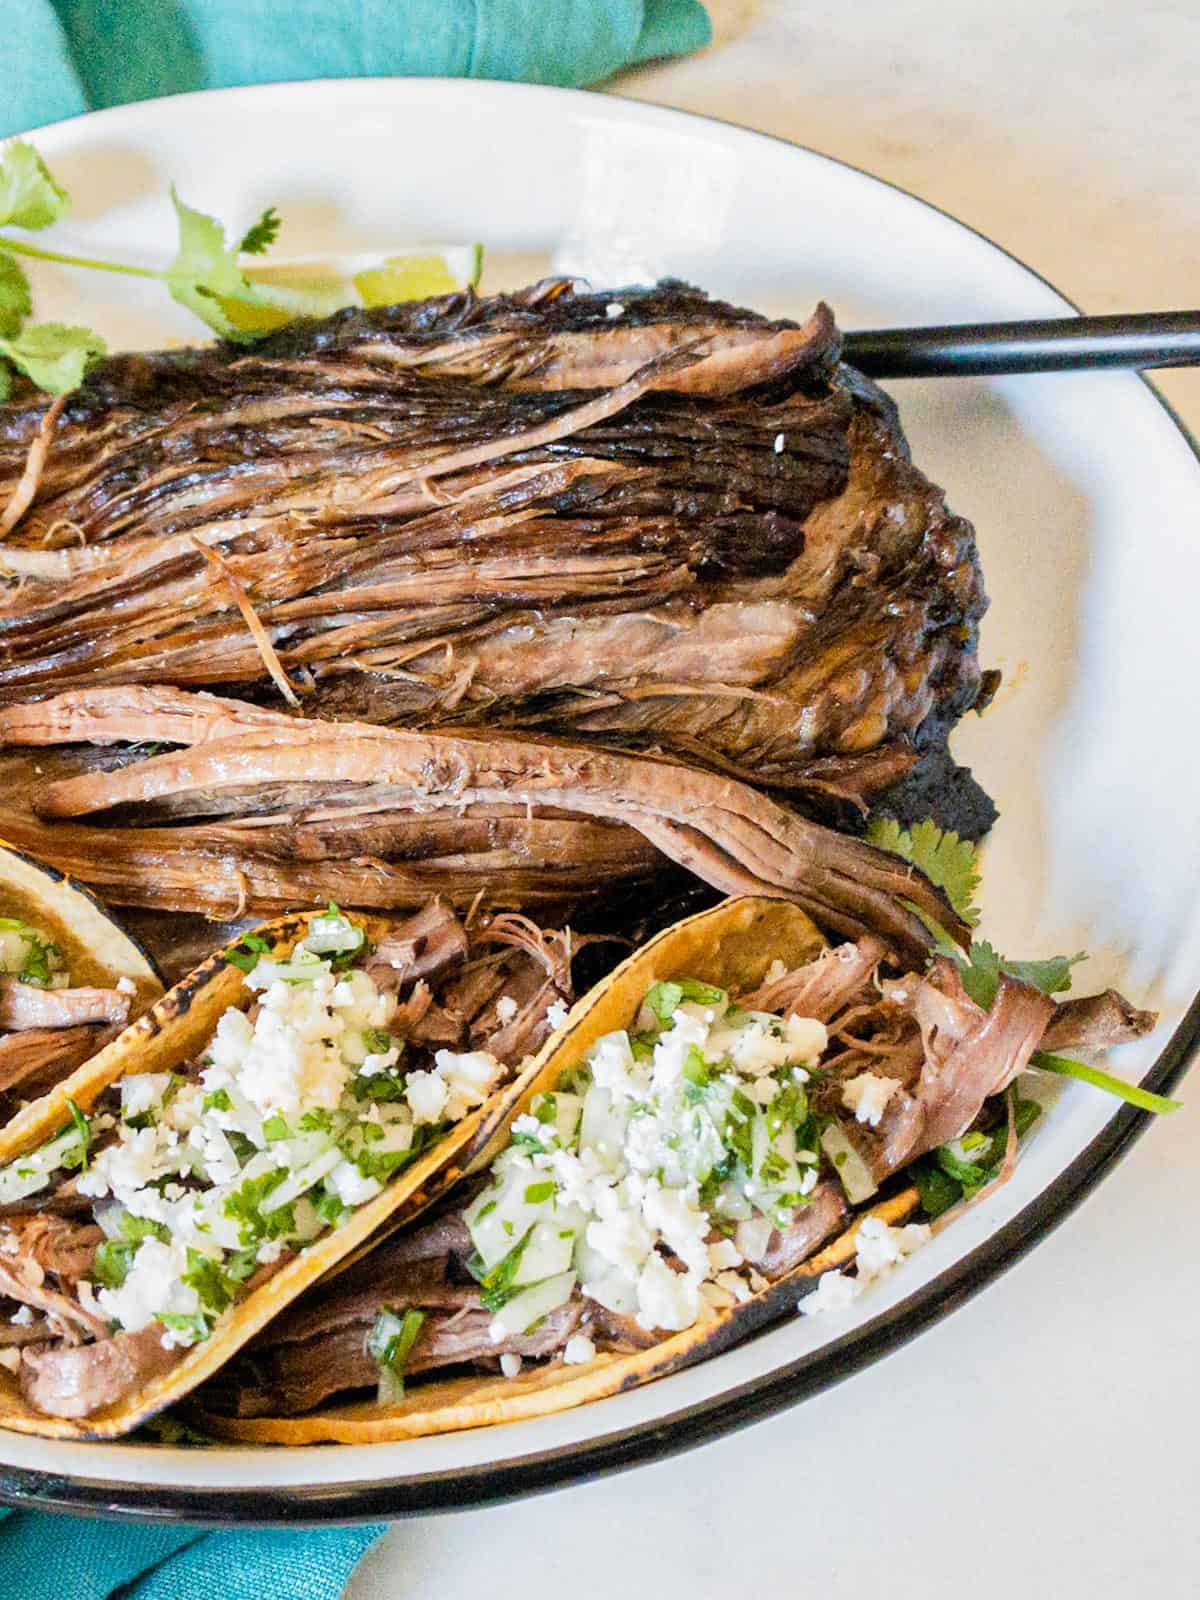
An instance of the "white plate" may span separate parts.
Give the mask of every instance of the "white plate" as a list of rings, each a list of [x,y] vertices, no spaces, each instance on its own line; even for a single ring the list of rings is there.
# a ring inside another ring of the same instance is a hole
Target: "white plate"
[[[490,251],[484,287],[511,287],[553,266],[616,283],[672,274],[769,313],[803,316],[824,296],[846,327],[1047,316],[1072,309],[1049,285],[983,238],[916,199],[817,154],[738,129],[643,105],[521,85],[372,79],[223,91],[107,111],[45,130],[36,141],[77,202],[60,247],[162,260],[171,247],[170,181],[189,202],[240,225],[273,203],[286,219],[281,245],[290,255],[386,251],[409,242],[482,239]],[[1001,819],[986,847],[985,926],[1000,948],[1028,955],[1088,948],[1087,989],[1115,982],[1163,1015],[1155,1037],[1120,1053],[1118,1068],[1158,1088],[1175,1080],[1200,1037],[1200,1001],[1187,1013],[1200,963],[1200,841],[1178,830],[1178,803],[1196,791],[1194,686],[1199,676],[1200,466],[1192,445],[1147,384],[1128,374],[908,383],[896,387],[915,457],[976,526],[993,607],[983,629],[983,661],[1004,668],[1006,685],[984,719],[968,719],[953,742],[1000,804]],[[642,1389],[553,1418],[434,1439],[366,1447],[205,1451],[41,1441],[0,1433],[0,1499],[182,1518],[354,1518],[481,1502],[666,1454],[802,1397],[880,1356],[990,1280],[1066,1214],[1146,1121],[1082,1086],[1070,1085],[1031,1139],[1014,1179],[843,1316],[792,1320],[722,1357]],[[142,284],[48,268],[36,275],[40,313],[99,326],[115,349],[196,338],[191,318]]]

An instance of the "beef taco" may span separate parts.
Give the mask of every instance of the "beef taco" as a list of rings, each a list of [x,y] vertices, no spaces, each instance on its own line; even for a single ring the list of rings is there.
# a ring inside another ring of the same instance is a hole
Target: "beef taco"
[[[788,903],[743,897],[689,919],[650,942],[592,991],[508,1113],[504,1144],[486,1172],[466,1181],[446,1203],[383,1243],[264,1330],[199,1396],[202,1429],[246,1442],[366,1441],[413,1436],[533,1416],[621,1390],[713,1354],[795,1303],[798,1291],[855,1259],[856,1207],[873,1206],[876,1248],[903,1253],[922,1236],[897,1227],[918,1209],[918,1193],[897,1175],[921,1146],[921,1128],[935,1109],[921,1079],[920,1029],[908,1004],[881,998],[875,983],[884,947],[871,938],[832,949],[802,911]],[[977,1088],[969,1121],[1004,1076],[1023,1065],[1026,1032]]]
[[[939,956],[922,972],[907,971],[872,937],[830,947],[805,915],[789,903],[743,897],[677,924],[644,947],[587,996],[510,1109],[500,1150],[485,1171],[275,1320],[195,1398],[197,1425],[214,1436],[251,1443],[369,1442],[432,1434],[542,1415],[635,1386],[716,1353],[782,1313],[840,1305],[926,1240],[929,1226],[909,1219],[941,1209],[927,1180],[958,1174],[957,1195],[980,1193],[1012,1164],[1017,1140],[1039,1111],[1010,1088],[1049,1029],[1079,1037],[1089,1002],[1058,1006],[1034,985],[1003,972],[987,1009],[966,993],[958,967]],[[1131,1012],[1123,1036],[1146,1029],[1154,1019]]]
[[[269,923],[212,957],[93,1058],[0,1130],[0,1426],[54,1436],[108,1438],[126,1433],[211,1374],[302,1291],[386,1225],[431,1203],[482,1159],[570,1001],[571,936],[504,914],[468,925],[436,901],[403,922],[343,914],[335,908]]]
[[[162,994],[162,984],[152,960],[91,894],[66,876],[0,843],[0,1125],[9,1119],[23,1103],[37,1099],[103,1047],[123,1026]]]

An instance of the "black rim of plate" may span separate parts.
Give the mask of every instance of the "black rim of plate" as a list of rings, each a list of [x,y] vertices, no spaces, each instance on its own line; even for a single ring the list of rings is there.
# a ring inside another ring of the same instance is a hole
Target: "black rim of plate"
[[[1154,1120],[1154,1114],[1125,1105],[1036,1199],[994,1235],[892,1309],[801,1360],[687,1408],[593,1440],[470,1467],[363,1482],[245,1488],[145,1484],[0,1466],[0,1506],[104,1517],[223,1526],[251,1523],[298,1527],[392,1519],[440,1511],[469,1510],[568,1486],[680,1453],[775,1414],[845,1380],[949,1315],[1014,1265],[1073,1212]],[[872,181],[945,218],[1008,258],[1078,312],[1080,308],[1045,277],[988,236],[942,208],[866,170],[812,148],[720,118],[653,105],[653,111],[688,123],[731,128],[741,135],[798,150]],[[1199,992],[1141,1085],[1154,1092],[1167,1093],[1179,1083],[1200,1050],[1200,996]],[[1143,374],[1142,380],[1200,462],[1200,444],[1173,407]],[[520,91],[575,98],[578,92],[541,86],[488,84],[488,92]],[[646,106],[630,97],[604,96],[623,105]]]

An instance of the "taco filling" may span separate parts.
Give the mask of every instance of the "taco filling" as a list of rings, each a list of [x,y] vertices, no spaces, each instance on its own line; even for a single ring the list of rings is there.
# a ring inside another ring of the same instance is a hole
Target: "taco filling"
[[[1032,985],[1004,975],[989,1011],[969,998],[952,963],[937,959],[925,975],[881,976],[882,945],[869,938],[826,951],[789,971],[778,961],[754,992],[736,994],[687,978],[652,984],[629,1028],[605,1034],[511,1125],[509,1141],[483,1181],[462,1186],[455,1207],[424,1219],[291,1307],[210,1382],[202,1398],[210,1416],[287,1417],[372,1387],[383,1405],[398,1400],[406,1380],[473,1371],[515,1375],[527,1364],[582,1365],[605,1353],[627,1354],[723,1320],[809,1259],[888,1183],[936,1150],[962,1178],[958,1194],[975,1192],[993,1179],[1038,1108],[1031,1102],[999,1098],[1026,1066],[1057,1008]],[[860,1254],[860,1281],[902,1258],[928,1236],[925,1227],[893,1228],[871,1218]],[[832,1304],[839,1296],[822,1291],[813,1304]]]
[[[22,1102],[35,1099],[101,1048],[127,1020],[137,989],[131,978],[122,978],[116,987],[98,987],[77,982],[68,952],[56,932],[15,915],[0,915],[0,1122],[8,1119]]]
[[[40,1147],[0,1168],[0,1203],[10,1212],[0,1227],[0,1361],[18,1376],[25,1401],[47,1415],[79,1418],[115,1403],[209,1338],[228,1310],[298,1252],[341,1224],[492,1094],[548,1035],[570,996],[570,934],[544,933],[521,917],[498,916],[470,929],[436,901],[371,946],[360,924],[335,909],[311,919],[304,939],[281,957],[262,935],[248,934],[226,957],[244,972],[242,1003],[223,1011],[205,1048],[176,1072],[127,1072],[84,1113],[70,1100],[72,1122]]]

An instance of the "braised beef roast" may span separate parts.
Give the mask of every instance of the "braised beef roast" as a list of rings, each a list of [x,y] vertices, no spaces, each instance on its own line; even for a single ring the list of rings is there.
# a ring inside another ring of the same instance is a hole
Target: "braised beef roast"
[[[977,662],[977,627],[986,605],[973,531],[912,464],[891,400],[838,359],[839,335],[824,305],[802,326],[765,320],[674,282],[617,296],[586,294],[557,279],[509,297],[465,294],[293,326],[257,345],[110,358],[54,412],[28,387],[0,408],[0,500],[13,524],[0,550],[0,702],[12,710],[4,741],[80,747],[5,756],[3,830],[130,903],[232,916],[332,895],[351,904],[416,903],[439,890],[461,905],[503,877],[509,904],[569,903],[660,873],[663,852],[717,882],[662,833],[571,795],[573,781],[548,783],[531,799],[514,783],[431,810],[409,784],[407,806],[375,770],[349,808],[322,791],[326,751],[343,747],[334,725],[301,775],[263,764],[284,695],[307,724],[371,725],[500,742],[528,766],[643,761],[659,788],[774,794],[781,811],[855,828],[871,807],[907,818],[928,814],[972,837],[991,825],[992,804],[946,753],[949,729],[993,688]],[[258,717],[263,741],[240,782],[110,797],[103,846],[73,817],[98,808],[28,800],[43,779],[145,763],[146,749],[234,738],[249,749]],[[140,706],[129,723],[71,718],[72,701],[108,686],[223,691],[218,707]],[[762,878],[749,851],[729,836],[721,889]],[[29,703],[54,695],[58,733],[27,740]]]

